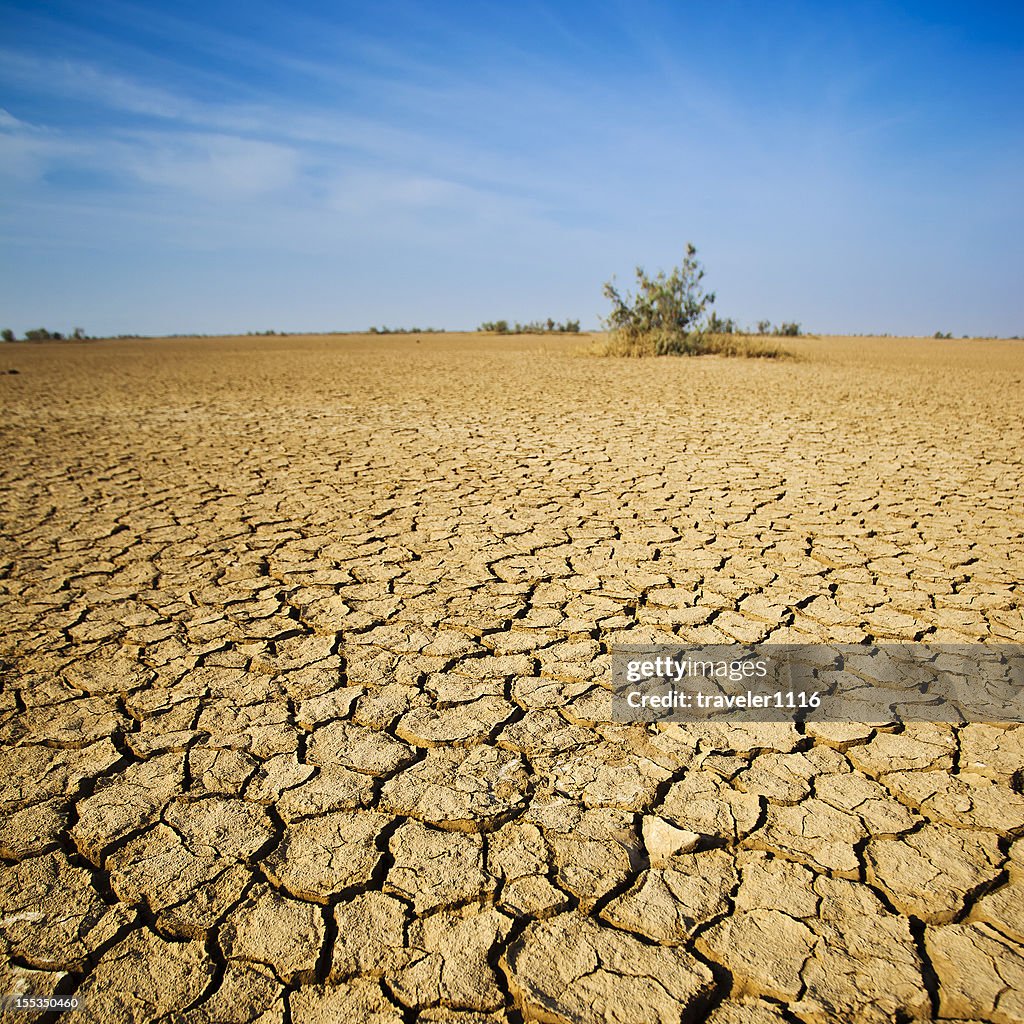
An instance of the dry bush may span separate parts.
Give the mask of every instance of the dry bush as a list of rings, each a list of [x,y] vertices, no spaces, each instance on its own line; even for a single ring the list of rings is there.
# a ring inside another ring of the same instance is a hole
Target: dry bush
[[[735,333],[735,323],[730,319],[720,319],[710,310],[716,296],[703,289],[704,269],[696,257],[697,249],[688,242],[683,262],[667,274],[663,271],[652,277],[640,267],[636,268],[637,292],[622,294],[611,281],[604,285],[604,293],[614,307],[605,321],[610,330],[601,353],[610,356],[634,357],[714,354],[760,358],[776,358],[783,354],[778,348],[755,341],[745,335]]]
[[[682,263],[668,274],[663,271],[651,278],[640,266],[636,268],[637,291],[635,295],[620,292],[613,282],[605,282],[604,296],[612,302],[613,310],[605,320],[611,331],[610,343],[618,354],[637,356],[679,354],[696,354],[700,351],[701,337],[706,331],[706,313],[715,300],[714,293],[705,293],[702,283],[705,271],[696,257],[696,248],[689,242]]]
[[[793,354],[778,346],[741,334],[690,333],[684,339],[652,333],[644,335],[617,331],[611,331],[597,343],[592,352],[603,356],[637,358],[667,355],[719,355],[732,357],[776,359],[781,358],[794,358]]]
[[[793,358],[793,354],[782,348],[742,334],[714,334],[705,336],[704,353],[747,358]]]

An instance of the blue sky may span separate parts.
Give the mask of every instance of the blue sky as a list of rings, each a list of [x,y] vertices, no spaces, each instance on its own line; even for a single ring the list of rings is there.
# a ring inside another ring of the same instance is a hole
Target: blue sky
[[[484,319],[578,318],[593,327],[608,308],[600,286],[613,275],[628,285],[637,263],[652,271],[679,263],[688,240],[696,244],[720,313],[742,322],[794,320],[820,332],[1024,334],[1024,4],[930,3],[353,3],[32,2],[0,4],[0,326],[116,333],[363,329],[372,324],[473,328]]]

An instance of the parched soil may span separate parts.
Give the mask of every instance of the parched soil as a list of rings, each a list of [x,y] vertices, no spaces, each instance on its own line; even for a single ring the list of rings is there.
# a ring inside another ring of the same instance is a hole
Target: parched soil
[[[396,337],[181,339],[3,347],[0,362],[2,430],[0,861],[1,992],[76,993],[86,1005],[68,1020],[194,1024],[354,1022],[789,1022],[1024,1019],[1024,727],[1000,725],[621,725],[610,720],[609,650],[615,643],[919,639],[944,642],[1024,642],[1024,343],[796,338],[797,360],[611,360],[577,354],[586,338]]]

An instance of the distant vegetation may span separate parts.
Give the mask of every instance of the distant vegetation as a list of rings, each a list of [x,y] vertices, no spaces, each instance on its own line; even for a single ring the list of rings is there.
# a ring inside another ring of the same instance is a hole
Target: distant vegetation
[[[502,334],[534,334],[557,333],[578,333],[580,329],[580,320],[567,320],[563,322],[557,322],[549,317],[545,322],[533,321],[523,324],[516,322],[511,325],[505,320],[482,323],[477,330],[481,332],[486,332]]]
[[[688,242],[683,262],[667,274],[663,270],[652,278],[640,267],[635,268],[637,290],[635,295],[621,293],[612,281],[604,284],[604,296],[612,302],[612,312],[604,321],[611,331],[603,351],[605,355],[622,356],[688,355],[711,354],[773,358],[784,354],[781,349],[756,342],[738,329],[733,318],[721,318],[711,310],[716,295],[703,289],[704,269],[696,257],[697,249]],[[758,333],[766,333],[771,324],[763,320]],[[784,324],[795,334],[799,334],[799,324]]]
[[[373,326],[369,328],[369,333],[385,335],[390,334],[409,334],[432,333],[445,333],[445,328],[435,328],[431,327],[425,328],[416,327],[404,328],[390,328],[385,326],[379,327]]]
[[[771,332],[777,336],[794,337],[799,336],[801,332],[800,324],[795,322],[784,322]]]
[[[712,333],[731,334],[737,333],[744,334],[755,334],[761,336],[776,336],[795,337],[801,335],[801,324],[794,322],[786,322],[774,327],[769,320],[758,321],[755,329],[748,330],[740,329],[732,318],[720,319],[712,311],[708,324],[708,331]]]
[[[33,342],[55,340],[86,340],[87,336],[81,327],[75,327],[71,333],[66,335],[58,331],[51,331],[45,328],[30,329],[25,332],[24,341]],[[8,328],[0,331],[0,338],[5,342],[14,342],[18,340],[14,331]]]

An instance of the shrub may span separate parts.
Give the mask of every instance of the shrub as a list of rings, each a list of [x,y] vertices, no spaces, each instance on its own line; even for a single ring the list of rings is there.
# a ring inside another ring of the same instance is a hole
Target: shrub
[[[4,342],[14,342],[16,338],[14,331],[8,328],[1,331],[0,336]]]
[[[611,331],[607,354],[636,356],[678,354],[698,354],[704,351],[708,325],[703,321],[706,311],[715,301],[714,293],[705,293],[702,284],[705,272],[696,257],[696,248],[688,242],[683,263],[668,274],[662,271],[652,278],[640,267],[636,268],[637,292],[636,296],[621,295],[612,282],[606,282],[603,291],[614,307],[605,322]]]
[[[801,331],[799,323],[791,322],[783,322],[774,332],[777,336],[795,337],[800,335]]]
[[[25,336],[26,340],[31,341],[61,340],[63,335],[59,332],[51,332],[43,327],[36,329],[31,329],[26,331]]]
[[[771,323],[767,320],[760,320],[757,325],[757,333],[760,335],[768,335],[771,331]]]

